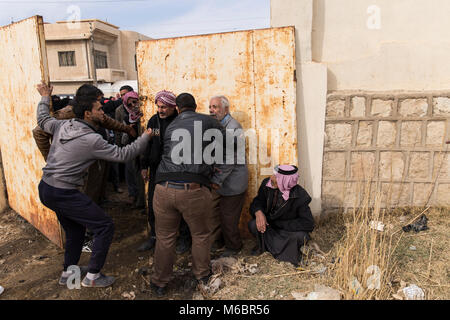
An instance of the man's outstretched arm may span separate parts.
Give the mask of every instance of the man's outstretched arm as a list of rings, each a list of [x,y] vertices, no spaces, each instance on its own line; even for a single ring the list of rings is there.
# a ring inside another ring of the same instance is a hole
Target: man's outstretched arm
[[[40,128],[44,130],[44,131],[53,135],[57,128],[61,125],[62,121],[60,121],[50,116],[49,108],[50,106],[50,99],[53,88],[52,86],[49,86],[42,81],[42,83],[37,85],[37,89],[41,96],[42,96],[41,100],[38,105],[37,110],[37,121]]]

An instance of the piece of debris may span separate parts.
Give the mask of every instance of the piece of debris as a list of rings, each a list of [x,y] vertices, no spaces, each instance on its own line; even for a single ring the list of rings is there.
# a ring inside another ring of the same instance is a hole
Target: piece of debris
[[[238,260],[236,258],[230,257],[225,257],[214,260],[212,260],[211,263],[212,271],[214,274],[223,273],[226,271],[231,270],[238,264]]]
[[[409,250],[414,251],[417,249],[415,246],[411,245],[409,248]]]
[[[192,300],[204,300],[204,299],[203,295],[199,292],[194,292],[193,297],[192,295]]]
[[[147,276],[149,273],[149,268],[147,267],[143,267],[139,268],[137,272],[138,272],[138,274],[145,276]]]
[[[425,294],[423,290],[421,288],[414,284],[411,285],[402,289],[402,291],[407,301],[408,300],[424,300],[425,296]]]
[[[370,228],[378,231],[383,232],[384,230],[385,225],[380,221],[370,221],[369,226]]]
[[[413,223],[406,226],[402,227],[402,229],[404,232],[408,232],[412,230],[416,232],[424,231],[429,229],[427,225],[428,219],[424,213],[419,220]]]
[[[122,293],[122,297],[124,297],[124,298],[129,300],[133,300],[135,299],[135,295],[134,291],[133,291],[129,292],[130,293],[126,292]]]
[[[352,293],[356,296],[362,291],[362,288],[360,283],[356,277],[353,277],[353,279],[349,281],[349,288]]]
[[[313,292],[306,293],[298,292],[291,292],[291,295],[297,300],[340,300],[341,296],[340,292],[332,288],[325,286],[316,284]]]
[[[0,296],[4,291],[4,289],[1,285],[0,288]]]
[[[328,267],[324,266],[322,263],[318,265],[313,269],[314,274],[315,273],[320,274],[324,274],[326,272],[327,268]]]
[[[250,273],[250,274],[254,274],[258,272],[258,265],[256,264],[245,264],[244,269]]]
[[[5,264],[3,263],[7,260],[3,259],[0,259],[0,265]]]
[[[208,284],[205,289],[208,293],[208,294],[212,295],[218,291],[219,290],[222,283],[221,279],[217,276],[219,275],[215,275],[211,277]]]

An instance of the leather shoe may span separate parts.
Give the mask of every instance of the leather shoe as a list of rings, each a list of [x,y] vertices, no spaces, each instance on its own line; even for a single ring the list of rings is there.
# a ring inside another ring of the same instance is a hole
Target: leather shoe
[[[161,298],[162,297],[166,295],[166,287],[160,287],[152,283],[150,283],[150,287],[152,292],[157,295],[157,297]]]
[[[147,251],[152,250],[155,246],[156,242],[156,238],[154,237],[150,237],[148,240],[141,244],[141,246],[136,250],[139,252]]]

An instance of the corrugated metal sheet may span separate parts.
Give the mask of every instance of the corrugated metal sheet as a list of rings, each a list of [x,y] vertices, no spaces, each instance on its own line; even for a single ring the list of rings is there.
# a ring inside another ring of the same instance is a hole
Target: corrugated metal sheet
[[[47,209],[41,204],[38,194],[38,184],[42,175],[42,168],[46,163],[39,152],[32,136],[32,130],[36,125],[36,107],[40,97],[35,86],[43,80],[49,82],[45,44],[43,21],[41,16],[34,17],[0,28],[0,69],[2,73],[0,80],[0,96],[2,112],[0,119],[0,127],[2,131],[0,138],[0,145],[9,204],[12,208],[32,224],[53,242],[59,246],[63,244],[61,229],[54,212]]]
[[[172,91],[176,94],[187,92],[193,94],[197,102],[199,112],[208,113],[209,98],[214,95],[223,94],[229,98],[231,106],[231,113],[242,125],[244,129],[254,129],[261,139],[266,133],[269,137],[275,132],[280,136],[279,162],[284,163],[297,164],[296,92],[295,73],[295,39],[293,27],[276,28],[164,39],[140,41],[137,45],[138,80],[140,93],[143,99],[144,118],[142,124],[145,125],[149,118],[155,113],[154,94],[163,89]],[[265,167],[269,168],[272,164],[263,164],[259,163],[249,165],[249,189],[241,220],[241,230],[247,234],[247,223],[249,219],[248,208],[251,201],[256,194],[260,183],[267,175],[261,175],[261,169]],[[252,150],[252,146],[247,146],[247,157]],[[264,144],[270,148],[272,144],[270,140]]]

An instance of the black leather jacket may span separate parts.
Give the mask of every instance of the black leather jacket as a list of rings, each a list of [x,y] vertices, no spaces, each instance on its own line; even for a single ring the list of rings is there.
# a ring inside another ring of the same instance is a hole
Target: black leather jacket
[[[167,181],[194,182],[209,186],[212,182],[221,186],[225,177],[227,176],[228,170],[232,170],[232,166],[227,166],[217,163],[208,164],[205,160],[203,156],[206,147],[213,142],[209,141],[203,141],[204,134],[206,130],[211,129],[219,130],[223,137],[223,154],[225,154],[225,149],[226,145],[225,138],[225,130],[222,126],[219,121],[206,114],[197,113],[194,111],[184,111],[177,116],[168,126],[164,135],[164,146],[162,158],[157,170],[156,177],[156,183]],[[175,155],[182,155],[176,159],[172,155],[173,150]],[[187,141],[183,143],[184,137],[187,137]]]

